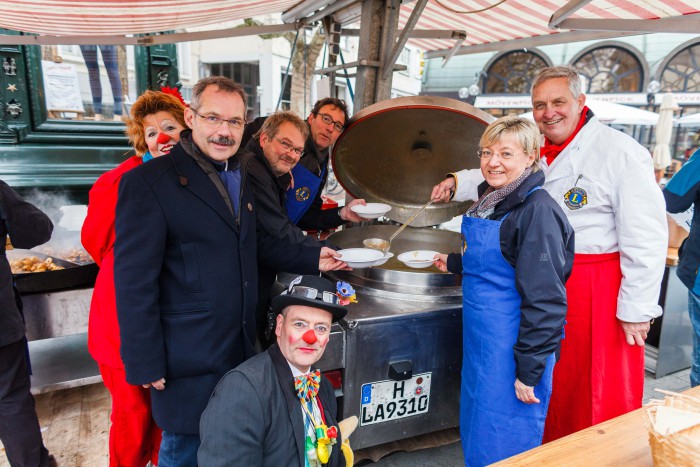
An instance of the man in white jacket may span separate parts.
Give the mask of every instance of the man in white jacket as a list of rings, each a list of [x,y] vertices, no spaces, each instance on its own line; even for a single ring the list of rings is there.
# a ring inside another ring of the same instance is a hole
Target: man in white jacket
[[[648,151],[628,135],[602,124],[585,105],[585,99],[577,72],[570,67],[552,67],[541,70],[532,83],[533,115],[544,138],[541,163],[546,176],[544,187],[561,206],[575,230],[576,253],[572,275],[567,283],[568,309],[560,357],[554,371],[553,392],[545,428],[544,442],[551,441],[640,407],[642,402],[644,377],[644,343],[652,320],[662,313],[658,300],[664,269],[668,236],[663,196],[654,179],[652,159]],[[452,173],[433,189],[432,196],[437,202],[476,200],[477,186],[484,181],[478,169]]]

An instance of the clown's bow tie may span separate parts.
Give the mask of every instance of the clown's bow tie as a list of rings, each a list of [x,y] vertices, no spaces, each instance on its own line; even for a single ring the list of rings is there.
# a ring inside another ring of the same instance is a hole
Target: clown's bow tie
[[[316,370],[307,374],[295,377],[294,384],[298,396],[301,400],[310,401],[317,395],[320,384],[320,371]]]

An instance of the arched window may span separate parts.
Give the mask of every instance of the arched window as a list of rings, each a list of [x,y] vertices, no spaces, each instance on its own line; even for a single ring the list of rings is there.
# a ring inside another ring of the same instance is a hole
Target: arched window
[[[691,93],[700,92],[700,43],[696,37],[679,46],[668,54],[668,58],[659,65],[657,79],[660,83],[661,92],[670,91],[676,93]],[[681,156],[687,156],[700,146],[700,132],[697,128],[677,126],[675,130],[673,153],[676,157]],[[680,113],[676,113],[676,117],[700,112],[700,106],[688,103],[682,106]]]
[[[543,57],[530,51],[517,50],[519,51],[508,52],[496,59],[487,69],[487,73],[483,87],[483,92],[487,94],[502,94],[506,93],[521,94],[529,94],[532,80],[539,70],[549,65]]]
[[[660,77],[661,89],[670,89],[676,92],[700,92],[700,43],[696,43],[681,50],[672,57],[663,69]]]
[[[581,75],[586,76],[587,88],[583,92],[588,93],[642,92],[643,88],[643,67],[641,61],[630,51],[618,46],[606,46],[592,49],[584,53],[573,61],[573,67],[577,69]]]

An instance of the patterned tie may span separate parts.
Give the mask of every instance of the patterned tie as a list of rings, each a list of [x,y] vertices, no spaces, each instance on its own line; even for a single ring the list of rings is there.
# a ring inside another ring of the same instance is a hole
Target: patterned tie
[[[307,374],[295,377],[294,383],[295,385],[295,389],[300,400],[305,401],[311,401],[317,395],[320,384],[320,371],[316,370]]]

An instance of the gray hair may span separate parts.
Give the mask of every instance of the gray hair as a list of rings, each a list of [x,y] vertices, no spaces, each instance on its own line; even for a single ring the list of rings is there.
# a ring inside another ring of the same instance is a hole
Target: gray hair
[[[277,134],[281,125],[286,122],[292,124],[301,134],[305,143],[309,134],[309,128],[305,121],[292,111],[278,111],[268,116],[260,129],[254,136],[256,140],[264,133],[271,137],[275,137]]]
[[[578,71],[569,66],[559,66],[555,67],[549,67],[541,69],[536,75],[532,83],[530,93],[533,94],[536,87],[549,79],[560,78],[566,78],[567,80],[569,89],[574,99],[576,99],[583,93],[581,85],[581,80]]]
[[[223,76],[211,76],[200,80],[194,85],[190,107],[195,111],[199,109],[201,96],[208,86],[213,85],[217,86],[219,90],[225,93],[231,93],[238,94],[241,98],[244,104],[244,117],[247,112],[247,94],[242,86],[231,79]]]

